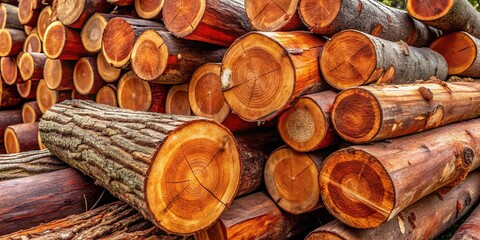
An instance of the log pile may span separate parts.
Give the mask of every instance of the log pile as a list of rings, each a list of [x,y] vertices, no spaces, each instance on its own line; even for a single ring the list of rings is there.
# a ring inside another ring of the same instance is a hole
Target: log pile
[[[190,236],[199,239],[283,239],[309,235],[308,239],[363,239],[372,237],[429,239],[437,236],[462,216],[479,200],[480,132],[480,81],[472,79],[480,77],[480,17],[467,0],[431,1],[410,0],[405,11],[392,8],[373,0],[290,0],[281,2],[268,0],[212,0],[190,1],[164,0],[10,0],[0,2],[0,146],[5,155],[0,155],[0,235],[0,239],[43,238],[140,239],[150,238],[183,239]],[[120,200],[110,204],[94,203],[106,191]],[[473,216],[470,224],[459,230],[458,238],[468,235],[477,218]],[[442,209],[434,217],[433,208]],[[331,214],[336,220],[326,224]],[[40,198],[34,205],[34,195]]]

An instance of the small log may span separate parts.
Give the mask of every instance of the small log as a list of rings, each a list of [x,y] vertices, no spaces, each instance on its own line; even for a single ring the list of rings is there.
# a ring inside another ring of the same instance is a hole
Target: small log
[[[32,30],[32,31],[27,37],[23,45],[23,49],[22,50],[27,53],[30,52],[41,53],[42,51],[42,42],[39,36],[38,29],[37,31],[36,28]]]
[[[122,70],[120,68],[116,68],[110,65],[105,58],[102,52],[100,52],[97,56],[97,68],[98,72],[103,80],[108,83],[112,83],[117,81],[119,79],[122,74]]]
[[[18,54],[18,53],[22,51],[24,42],[25,42],[26,36],[25,32],[17,29],[8,29],[4,28],[6,29],[0,29],[0,56],[3,57],[10,56],[14,56]]]
[[[54,156],[47,150],[39,150],[33,151],[13,154],[4,154],[0,155],[0,181],[3,181],[21,178],[33,176],[45,173],[53,172],[67,168],[68,165]]]
[[[3,81],[0,81],[0,109],[5,108],[12,107],[18,105],[22,100],[21,95],[20,97],[15,87],[15,86],[6,85]]]
[[[105,104],[110,106],[117,107],[118,106],[117,99],[117,87],[112,84],[108,84],[104,86],[97,92],[96,96],[95,101],[100,104]]]
[[[480,101],[480,81],[475,82],[433,83],[404,85],[400,86],[364,86],[345,90],[338,95],[332,107],[332,123],[339,135],[347,141],[355,143],[364,143],[398,137],[449,124],[479,117],[480,109],[475,107]]]
[[[20,58],[18,63],[20,75],[25,81],[29,80],[33,81],[37,81],[41,79],[43,79],[44,67],[47,57],[44,53],[28,52],[24,52]]]
[[[119,16],[116,14],[94,13],[88,20],[84,25],[80,33],[81,38],[83,46],[88,52],[93,53],[97,53],[101,52],[102,42],[102,38],[104,30],[109,20],[115,17]]]
[[[471,209],[480,198],[480,192],[478,185],[480,182],[480,172],[476,171],[470,174],[464,182],[457,186],[451,189],[445,194],[433,193],[415,203],[399,213],[397,217],[382,225],[377,228],[360,230],[351,228],[336,220],[318,228],[309,234],[306,239],[308,240],[327,239],[348,240],[363,239],[396,239],[400,240],[415,239],[434,239],[460,219]],[[467,237],[457,239],[471,239]],[[477,230],[474,236],[478,234]],[[456,239],[455,236],[451,239]]]
[[[281,209],[291,214],[298,215],[313,211],[319,208],[323,207],[320,197],[320,191],[318,181],[318,176],[322,162],[328,155],[324,153],[317,152],[313,153],[299,153],[288,147],[281,147],[273,152],[269,157],[265,167],[264,176],[265,184],[269,194]]]
[[[276,33],[254,32],[246,35],[236,41],[228,50],[223,60],[221,74],[222,90],[225,98],[232,110],[244,120],[252,122],[269,120],[280,114],[282,110],[286,109],[296,98],[302,95],[322,90],[326,85],[318,70],[318,56],[322,51],[325,39],[306,32],[282,32]]]
[[[41,41],[42,41],[43,43],[46,30],[50,22],[50,20],[52,13],[52,8],[49,6],[47,6],[43,8],[39,15],[36,27],[37,27],[38,35]]]
[[[135,9],[139,17],[146,19],[156,19],[160,20],[161,18],[161,11],[163,7],[164,3],[164,0],[152,0],[148,1],[140,0],[135,0],[134,3]],[[186,11],[192,11],[190,9]]]
[[[108,2],[115,5],[120,6],[132,6],[134,4],[134,0],[105,0]]]
[[[256,29],[260,31],[270,32],[275,31],[290,31],[304,29],[306,28],[299,16],[297,9],[300,0],[293,0],[283,1],[278,3],[271,0],[245,0],[245,8],[247,16],[252,26]]]
[[[277,127],[280,134],[287,145],[288,145],[296,151],[303,152],[309,152],[328,147],[333,145],[338,142],[338,137],[331,122],[331,111],[333,103],[337,94],[333,91],[326,91],[318,93],[303,96],[296,101],[292,106],[280,115]]]
[[[251,25],[245,13],[244,0],[207,0],[190,2],[186,2],[174,0],[165,0],[162,15],[166,28],[176,36],[180,38],[205,42],[222,46],[230,46],[236,39],[252,30]]]
[[[38,132],[37,138],[40,151],[41,150],[46,149],[46,148],[43,144],[42,140],[40,136],[40,132]]]
[[[110,12],[114,9],[115,5],[113,5],[104,0],[73,0],[69,1],[58,1],[57,10],[57,18],[65,25],[71,28],[81,29],[90,16],[97,12],[100,13],[106,13]]]
[[[6,84],[11,85],[13,85],[19,83],[23,83],[24,81],[18,72],[18,69],[15,57],[1,57],[0,64],[0,70],[2,78]]]
[[[385,142],[379,142],[369,145],[352,146],[338,151],[329,156],[324,162],[319,177],[321,194],[325,207],[340,221],[352,227],[362,229],[377,227],[394,218],[401,211],[423,197],[444,186],[453,186],[464,180],[468,173],[480,166],[480,150],[477,145],[480,140],[480,120],[471,120],[392,140]]]
[[[24,28],[23,28],[25,32],[27,35],[31,33],[31,31],[35,28],[25,25],[24,24]]]
[[[217,63],[207,63],[198,68],[193,74],[189,84],[188,95],[190,106],[194,115],[209,118],[220,122],[230,130],[233,132],[253,129],[258,128],[258,124],[244,121],[237,115],[231,112],[230,108],[226,102],[221,90],[221,83],[220,76],[221,64]]]
[[[472,5],[468,0],[448,0],[444,1],[424,0],[412,0],[407,2],[406,6],[409,14],[414,18],[423,22],[428,25],[436,28],[445,32],[465,31],[471,34],[477,38],[480,38],[480,14]]]
[[[171,87],[170,88],[167,94],[166,101],[165,112],[168,114],[181,115],[185,115],[189,116],[192,115],[189,102],[188,99],[188,84],[183,84],[181,85],[175,85]]]
[[[14,5],[12,5],[5,3],[1,3],[0,6],[0,29],[6,28],[13,29],[18,29],[22,30],[24,29],[24,25],[19,21],[18,14],[18,7]]]
[[[97,183],[105,187],[116,196],[141,212],[143,216],[150,220],[159,227],[173,233],[186,235],[209,227],[220,215],[235,196],[238,188],[241,171],[240,159],[235,139],[226,128],[213,121],[196,117],[178,116],[131,111],[77,100],[57,104],[49,111],[43,115],[40,125],[41,136],[44,144],[53,154],[97,180]],[[184,202],[194,202],[194,208],[185,208]],[[102,124],[110,121],[116,124]],[[107,131],[111,137],[106,136]]]
[[[463,76],[476,78],[480,77],[480,40],[465,32],[456,32],[441,37],[434,42],[430,47],[432,49],[441,54],[446,60],[448,64],[448,75],[454,75]]]
[[[1,3],[6,3],[11,5],[18,6],[18,0],[0,0]]]
[[[480,207],[476,207],[476,208],[460,227],[457,230],[452,237],[451,240],[473,239],[478,238],[478,234],[480,231]],[[469,210],[468,206],[464,206],[465,208],[465,212]],[[477,172],[473,173],[472,174],[472,175],[476,173]],[[479,188],[474,188],[475,190]],[[471,201],[472,203],[475,201]]]
[[[47,28],[44,36],[43,49],[47,57],[54,59],[69,60],[78,60],[83,56],[87,56],[91,54],[83,47],[80,36],[79,32],[68,28],[59,21],[53,21]]]
[[[39,150],[38,139],[37,140],[38,130],[38,121],[33,123],[23,123],[9,126],[5,131],[4,138],[4,143],[7,154],[15,153],[24,152],[35,150]]]
[[[33,10],[41,11],[42,8],[43,10],[44,5],[41,0],[30,0],[31,4]],[[21,1],[23,0],[19,0],[19,2]],[[52,1],[54,0],[49,0]]]
[[[122,108],[140,111],[165,112],[165,107],[168,90],[165,85],[157,84],[151,84],[146,81],[142,80],[135,75],[132,71],[131,71],[124,74],[120,80],[117,87],[117,93],[118,105]]]
[[[341,89],[374,83],[379,84],[402,84],[413,83],[417,80],[422,79],[426,80],[433,76],[442,80],[446,79],[448,72],[448,65],[446,61],[439,53],[427,48],[416,48],[407,46],[404,42],[392,42],[385,40],[354,30],[346,30],[337,34],[326,44],[323,52],[320,58],[320,68],[326,81],[333,87],[337,89]]]
[[[138,19],[123,18],[117,17],[109,20],[104,30],[102,41],[102,52],[108,63],[117,68],[126,68],[128,67],[134,44],[141,33],[147,30],[166,30],[163,24],[153,21]]]
[[[22,113],[21,109],[14,109],[10,110],[1,110],[0,113],[0,136],[4,136],[5,131],[8,126],[22,123]],[[3,137],[0,137],[0,144],[4,145],[3,144]]]
[[[33,101],[23,104],[22,109],[22,117],[23,123],[31,123],[38,122],[42,116],[42,112],[41,112],[37,102],[36,101]]]
[[[98,72],[96,62],[96,58],[92,57],[86,57],[79,59],[75,66],[73,76],[73,81],[76,91],[80,94],[85,95],[94,94],[106,83],[102,79]]]
[[[73,74],[76,63],[75,61],[70,61],[55,59],[47,59],[45,63],[43,76],[44,75],[45,82],[48,88],[54,90],[71,90],[74,88],[73,79]]]
[[[311,31],[330,37],[341,31],[349,29],[354,29],[384,39],[395,42],[402,41],[410,45],[418,47],[427,46],[441,34],[438,30],[431,28],[420,22],[411,18],[406,12],[392,7],[387,6],[375,0],[326,0],[322,1],[308,0],[300,0],[299,9],[300,16]]]
[[[18,9],[18,18],[21,24],[32,27],[36,27],[38,19],[40,14],[40,10],[38,9],[39,10],[34,9],[35,5],[38,2],[35,0],[19,0]]]
[[[202,240],[216,240],[239,239],[295,239],[296,236],[303,231],[316,226],[316,222],[308,218],[314,216],[295,216],[282,212],[268,196],[262,192],[258,192],[236,200],[232,205],[220,218],[214,225],[207,230],[195,234],[195,239]]]
[[[202,65],[209,62],[220,62],[225,54],[225,49],[216,46],[177,38],[169,32],[161,31],[147,30],[140,35],[133,48],[130,61],[132,69],[140,78],[148,81],[153,80],[158,83],[167,84],[178,84],[188,82],[196,69]]]
[[[67,99],[71,99],[71,92],[69,91],[62,91],[52,90],[48,88],[45,82],[45,80],[40,80],[38,83],[36,98],[37,102],[42,113],[44,113],[50,108],[54,105],[59,102],[61,102]]]
[[[0,211],[0,234],[6,234],[36,226],[43,223],[66,217],[73,214],[78,214],[86,211],[98,200],[102,193],[102,189],[95,186],[92,180],[73,169],[69,168],[61,170],[33,176],[0,182],[0,197],[2,204]]]
[[[16,85],[18,94],[23,98],[28,99],[32,99],[36,98],[36,93],[38,86],[39,82],[37,81],[29,81],[31,80],[20,83],[19,83]]]

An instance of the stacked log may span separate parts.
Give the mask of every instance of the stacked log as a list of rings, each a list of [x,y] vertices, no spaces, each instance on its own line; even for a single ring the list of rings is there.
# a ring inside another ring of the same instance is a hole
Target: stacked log
[[[36,151],[32,151],[24,153],[10,154],[6,154],[0,155],[0,169],[2,169],[0,176],[0,181],[10,180],[32,176],[38,175],[39,174],[52,172],[60,170],[67,168],[67,165],[53,155],[47,150],[40,150]]]
[[[453,240],[464,239],[474,239],[477,235],[478,232],[480,232],[480,209],[478,206],[472,213],[469,217],[458,229],[452,237],[451,239]]]

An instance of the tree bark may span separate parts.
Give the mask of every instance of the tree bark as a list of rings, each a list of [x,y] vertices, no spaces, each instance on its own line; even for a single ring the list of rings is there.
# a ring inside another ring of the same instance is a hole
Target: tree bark
[[[18,14],[18,7],[14,5],[12,5],[5,3],[1,3],[0,8],[0,29],[6,28],[13,29],[18,29],[23,30],[23,24],[19,21]]]
[[[71,28],[81,29],[90,16],[97,12],[100,13],[106,13],[110,12],[114,9],[115,5],[113,5],[104,0],[75,0],[71,1],[58,1],[57,10],[57,18],[65,25]]]
[[[165,2],[162,13],[164,23],[168,30],[178,37],[193,40],[214,44],[227,47],[231,45],[236,39],[252,30],[252,27],[245,13],[244,0],[214,0],[191,2],[185,2],[173,0],[165,0]]]
[[[163,7],[164,3],[164,0],[153,0],[147,1],[139,0],[135,0],[134,3],[135,9],[139,17],[146,19],[156,19],[161,20],[161,11]]]
[[[96,179],[97,183],[106,188],[117,197],[140,211],[142,215],[160,227],[170,232],[186,235],[207,228],[214,222],[233,199],[239,186],[241,170],[241,164],[235,140],[226,128],[212,121],[196,117],[176,116],[126,110],[82,101],[66,101],[56,105],[43,116],[39,126],[43,143],[52,153],[69,164]],[[195,207],[185,208],[184,201],[195,202]]]
[[[166,102],[165,111],[168,114],[179,115],[185,115],[189,116],[192,115],[191,109],[188,100],[188,82],[187,84],[177,85],[171,86],[167,94]]]
[[[409,14],[414,18],[423,22],[428,25],[448,33],[448,32],[465,31],[471,34],[477,38],[480,38],[480,15],[468,0],[454,0],[438,1],[428,0],[424,1],[416,0],[407,1],[407,9]]]
[[[304,32],[274,33],[253,32],[246,35],[236,41],[228,50],[223,59],[221,75],[222,90],[225,98],[231,109],[243,119],[252,122],[269,120],[280,114],[282,110],[286,109],[298,96],[319,91],[326,87],[318,69],[318,56],[322,51],[325,40],[310,33]]]
[[[477,171],[471,173],[467,179],[459,185],[451,189],[445,195],[441,196],[436,193],[430,194],[399,213],[397,217],[377,228],[369,229],[353,229],[343,224],[336,220],[325,225],[313,231],[307,236],[306,240],[325,239],[337,239],[341,240],[370,239],[433,239],[441,233],[446,230],[461,218],[480,199],[480,192],[478,186],[480,182],[480,173]],[[469,238],[460,238],[464,240]]]
[[[47,57],[44,53],[28,52],[24,52],[20,58],[18,64],[19,71],[22,78],[25,81],[31,80],[32,81],[38,81],[44,78],[44,68]]]
[[[39,150],[39,146],[37,137],[38,133],[38,122],[33,123],[22,123],[14,125],[9,126],[5,131],[4,138],[4,143],[6,151],[8,154],[24,152],[35,150]]]
[[[101,52],[102,38],[104,30],[109,20],[120,15],[115,14],[98,13],[94,13],[83,26],[80,34],[81,36],[82,43],[84,47],[88,52],[93,53],[97,53]],[[127,17],[126,15],[122,17]]]
[[[50,22],[50,18],[52,14],[52,8],[49,6],[47,6],[43,8],[38,18],[37,25],[37,29],[39,37],[42,42],[45,40],[44,37],[46,30]]]
[[[333,87],[341,90],[352,87],[374,83],[379,84],[404,84],[413,83],[417,80],[426,80],[433,76],[442,80],[446,79],[448,72],[448,65],[446,61],[439,53],[427,48],[416,48],[407,46],[404,42],[398,42],[396,43],[385,40],[360,32],[352,30],[346,30],[334,36],[326,45],[320,59],[320,68],[326,81]]]
[[[396,86],[366,86],[351,88],[340,93],[333,104],[332,117],[332,122],[339,135],[347,141],[355,143],[365,143],[402,136],[449,124],[479,117],[480,109],[474,107],[480,103],[480,82],[458,82],[446,83],[439,81],[439,83],[427,83]]]
[[[108,83],[113,83],[115,82],[121,77],[122,73],[122,69],[116,68],[110,65],[105,58],[102,52],[100,52],[97,56],[97,68],[98,72],[104,81]]]
[[[84,56],[91,55],[83,46],[79,32],[76,31],[65,26],[59,21],[53,21],[47,28],[44,36],[43,49],[47,57],[52,59],[71,60],[77,60]]]
[[[451,240],[472,239],[478,239],[478,234],[480,231],[480,207],[477,207],[471,214],[464,223],[460,226],[452,237]]]
[[[22,83],[16,84],[18,93],[22,98],[27,99],[32,99],[36,98],[37,94],[36,94],[39,82],[40,81],[30,81],[30,80]]]
[[[0,155],[0,181],[3,181],[21,178],[33,176],[37,175],[56,171],[67,168],[66,164],[54,156],[47,150],[39,150],[33,151],[13,154],[6,154]]]
[[[252,26],[256,29],[260,31],[270,32],[275,31],[289,31],[306,29],[306,28],[301,19],[297,10],[298,8],[299,0],[293,0],[283,1],[279,3],[271,0],[245,0],[245,8],[247,16]]]
[[[39,224],[66,217],[72,214],[79,214],[89,209],[98,200],[102,193],[102,189],[95,186],[92,180],[73,169],[69,168],[63,170],[0,182],[0,197],[2,204],[0,211],[0,223],[2,227],[0,231],[2,235],[36,226]]]
[[[44,70],[44,74],[43,72],[45,82],[49,89],[56,90],[70,90],[74,89],[73,74],[76,63],[75,61],[71,61],[56,59],[47,59],[45,63]]]
[[[0,57],[14,56],[16,55],[23,50],[23,46],[26,38],[26,36],[25,32],[17,29],[11,29],[3,28],[5,29],[0,29]]]
[[[22,99],[19,95],[15,87],[16,86],[11,86],[7,85],[2,81],[0,81],[0,109],[2,109],[12,107],[17,105],[21,103]]]
[[[329,212],[342,222],[352,227],[364,229],[377,227],[393,218],[404,209],[428,194],[446,185],[455,185],[462,181],[468,173],[480,165],[480,146],[478,142],[480,138],[480,120],[470,120],[421,133],[396,139],[386,142],[379,142],[369,145],[352,146],[338,151],[329,156],[325,161],[320,172],[320,186],[322,199]]]
[[[375,0],[324,0],[320,1],[310,0],[301,0],[299,6],[300,16],[311,31],[323,35],[331,37],[342,30],[353,29],[387,40],[395,42],[402,41],[410,45],[418,47],[426,46],[442,34],[441,32],[411,18],[405,11],[384,5]]]
[[[98,70],[95,57],[84,57],[77,61],[74,69],[73,76],[73,81],[75,88],[77,92],[83,95],[96,94],[100,88],[104,86],[105,83],[99,74],[97,68]]]
[[[147,30],[165,30],[165,26],[158,22],[140,19],[134,19],[117,17],[108,21],[108,22],[104,30],[102,41],[102,52],[108,63],[117,68],[129,68],[130,58],[136,41],[141,34]]]
[[[303,152],[309,152],[328,147],[333,145],[338,142],[338,136],[335,131],[331,122],[331,112],[333,103],[337,95],[338,94],[330,90],[300,97],[292,106],[280,115],[277,127],[280,134],[287,145],[288,145],[296,151]]]
[[[160,30],[156,31],[151,30],[147,30],[140,35],[133,48],[131,56],[131,66],[135,73],[142,79],[164,84],[176,84],[188,82],[196,69],[202,65],[209,62],[221,62],[226,50],[217,46],[177,38],[169,32]]]
[[[23,123],[31,123],[38,122],[42,116],[42,112],[41,112],[37,102],[36,101],[33,101],[23,104],[22,109],[22,117]]]
[[[36,27],[37,23],[40,13],[40,11],[35,9],[36,5],[36,1],[34,0],[19,0],[18,7],[18,16],[20,23],[26,26],[29,26],[33,28]]]
[[[117,99],[117,87],[112,84],[108,84],[103,87],[97,92],[95,101],[100,104],[105,104],[110,106],[117,107],[118,106]]]
[[[38,31],[35,28],[27,37],[25,40],[23,47],[23,52],[28,53],[28,52],[41,53],[42,51],[42,40],[40,39]]]
[[[63,91],[53,90],[49,89],[47,85],[44,80],[40,80],[38,83],[36,98],[37,102],[42,113],[44,113],[55,104],[71,98],[71,91]]]
[[[11,110],[4,110],[0,111],[0,144],[3,144],[4,139],[3,138],[5,131],[8,126],[17,124],[22,123],[22,113],[21,109],[13,109]]]
[[[13,85],[19,83],[23,83],[24,81],[18,72],[18,68],[15,57],[1,57],[0,64],[0,70],[2,77],[5,83],[9,85]]]

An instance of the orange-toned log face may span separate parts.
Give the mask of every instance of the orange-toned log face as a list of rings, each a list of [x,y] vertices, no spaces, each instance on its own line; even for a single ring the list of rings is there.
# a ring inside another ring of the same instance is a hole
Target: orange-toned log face
[[[42,43],[37,32],[34,32],[29,35],[25,41],[23,51],[26,52],[41,52],[42,50]]]
[[[121,78],[119,82],[117,91],[118,97],[118,103],[120,107],[133,110],[143,111],[147,111],[150,109],[152,101],[152,93],[149,85],[146,81],[142,80],[136,76],[133,72],[128,72]]]
[[[148,19],[155,18],[160,15],[162,9],[164,4],[164,0],[135,0],[135,9],[138,14],[141,18]]]
[[[55,59],[47,59],[45,63],[44,70],[44,75],[45,81],[47,86],[52,89],[56,89],[60,84],[62,79],[62,67],[61,60]]]
[[[455,0],[428,0],[420,1],[407,1],[407,8],[410,15],[417,19],[424,21],[428,21],[440,18],[447,14],[455,2]]]
[[[82,29],[81,34],[82,43],[87,51],[94,53],[99,52],[101,49],[103,32],[107,24],[107,20],[103,16],[99,14],[94,14],[85,24]]]
[[[448,64],[448,74],[453,75],[460,74],[470,68],[474,63],[476,59],[477,55],[478,47],[473,39],[473,37],[468,34],[464,32],[456,32],[443,36],[435,41],[430,47],[432,49],[440,53],[446,60]],[[480,65],[475,67],[480,68]],[[480,72],[478,75],[480,76]]]
[[[42,113],[44,113],[52,106],[57,102],[57,92],[49,89],[46,84],[44,80],[41,80],[38,85],[37,90],[37,102]]]
[[[1,29],[0,32],[0,54],[3,58],[3,56],[8,56],[10,55],[10,51],[12,48],[12,38],[9,31],[6,29]]]
[[[0,27],[1,29],[5,28],[5,26],[7,22],[7,10],[4,5],[5,4],[1,4],[0,7]]]
[[[66,39],[66,33],[65,26],[59,21],[55,21],[49,25],[46,31],[43,44],[43,47],[45,54],[50,58],[56,59],[62,52],[65,45]]]
[[[23,1],[19,1],[18,16],[19,20],[22,24],[26,24],[30,22],[32,19],[34,14],[33,13],[33,8],[32,1],[30,0],[21,0]]]
[[[7,154],[18,153],[21,151],[20,147],[15,131],[11,128],[7,128],[5,132],[4,139],[4,143]]]
[[[2,77],[6,83],[11,85],[17,83],[18,79],[18,68],[14,57],[2,57],[0,61],[0,69]]]
[[[19,65],[20,73],[23,79],[25,80],[29,80],[32,76],[34,72],[34,60],[31,54],[27,53],[24,53],[20,59],[19,61]]]
[[[180,37],[184,37],[192,33],[196,29],[200,22],[203,17],[206,7],[206,0],[190,0],[184,1],[170,0],[165,1],[163,12],[169,14],[163,14],[163,20],[168,30],[172,32],[175,36]]]
[[[32,106],[28,104],[24,104],[22,108],[22,118],[24,123],[32,123],[36,121],[37,119],[37,115],[35,111],[32,107]]]
[[[161,36],[156,32],[152,30],[147,30],[141,35],[135,43],[132,54],[131,58],[131,62],[132,68],[137,75],[142,79],[147,80],[153,80],[159,77],[165,70],[167,66],[168,56],[169,58],[168,48]]]
[[[107,61],[104,56],[102,52],[100,52],[97,57],[97,66],[98,72],[103,80],[108,83],[114,82],[118,80],[121,74],[122,70],[118,68],[112,67]]]
[[[116,67],[123,67],[129,61],[131,53],[133,49],[135,37],[134,32],[132,28],[129,23],[124,20],[120,18],[112,18],[108,23],[104,31],[102,42],[102,51],[105,57],[109,63]]]
[[[116,91],[110,86],[104,86],[97,92],[96,97],[96,102],[99,103],[108,105],[116,107],[118,104],[117,105],[117,100]]]
[[[29,98],[33,96],[31,95],[35,96],[35,93],[32,93],[32,81],[25,81],[25,82],[18,84],[17,85],[17,89],[19,94],[24,98]]]
[[[89,62],[87,58],[81,58],[77,63],[74,69],[74,77],[73,77],[75,89],[81,94],[89,94],[92,89],[95,80],[94,78],[94,74],[93,69]]]
[[[52,13],[52,10],[50,6],[46,6],[41,12],[38,19],[37,24],[37,28],[38,34],[41,40],[43,41],[45,32],[49,22],[51,13]]]
[[[246,13],[252,24],[255,28],[261,31],[275,31],[279,29],[287,23],[296,13],[299,0],[290,0],[278,2],[274,0],[246,0],[245,5]]]
[[[302,19],[307,26],[311,29],[316,29],[327,28],[334,20],[337,16],[341,8],[342,1],[336,0],[303,0],[299,2],[299,13]]]

